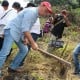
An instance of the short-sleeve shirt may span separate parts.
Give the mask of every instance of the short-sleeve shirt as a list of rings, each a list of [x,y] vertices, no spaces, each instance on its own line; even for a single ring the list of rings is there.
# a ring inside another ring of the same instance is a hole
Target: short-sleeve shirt
[[[6,29],[10,29],[10,32],[13,38],[17,43],[23,35],[24,32],[30,32],[31,29],[33,25],[36,21],[38,17],[38,7],[29,7],[31,8],[26,8],[20,12],[18,14],[14,19],[10,21],[10,23],[4,28]]]

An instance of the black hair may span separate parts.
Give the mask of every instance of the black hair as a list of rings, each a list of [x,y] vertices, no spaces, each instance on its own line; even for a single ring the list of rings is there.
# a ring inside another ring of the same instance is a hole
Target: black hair
[[[24,8],[31,7],[36,7],[34,3],[28,3],[26,7]]]
[[[14,2],[12,6],[13,8],[20,9],[21,6],[20,3],[16,2]]]
[[[9,6],[9,2],[5,0],[6,1],[2,1],[1,7],[2,6],[8,7]]]
[[[19,11],[22,11],[23,9],[23,7],[20,7]]]

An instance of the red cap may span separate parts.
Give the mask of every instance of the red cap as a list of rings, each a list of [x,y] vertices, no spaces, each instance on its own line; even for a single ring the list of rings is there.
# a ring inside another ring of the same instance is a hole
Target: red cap
[[[52,11],[51,4],[49,2],[45,1],[40,3],[42,4],[41,5],[45,6],[47,8],[50,14],[51,13],[52,15]]]

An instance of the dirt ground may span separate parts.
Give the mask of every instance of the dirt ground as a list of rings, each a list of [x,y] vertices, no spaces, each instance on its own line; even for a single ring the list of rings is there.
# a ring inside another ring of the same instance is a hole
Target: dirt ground
[[[5,75],[3,80],[80,80],[80,75],[74,75],[72,74],[74,70],[73,65],[73,63],[71,68],[68,68],[66,65],[62,64],[58,61],[48,56],[43,54],[38,51],[31,50],[26,59],[24,63],[25,63],[23,67],[22,68],[23,72],[19,73],[13,73],[15,74],[11,73],[7,73],[7,68],[11,61],[12,61],[16,54],[13,53],[17,52],[17,49],[14,49],[12,53],[6,62],[5,66],[4,67],[3,71]],[[74,45],[73,47],[73,42],[69,42],[69,45],[64,53],[64,55],[62,57],[63,59],[68,61],[72,63],[72,53],[71,55],[73,48],[75,45],[74,43]],[[61,54],[59,53],[63,52],[63,49],[59,49],[61,50],[53,51],[53,55],[58,55],[60,58]],[[44,43],[44,42],[42,43],[38,43],[41,47],[42,49],[46,50],[46,46],[47,47]]]

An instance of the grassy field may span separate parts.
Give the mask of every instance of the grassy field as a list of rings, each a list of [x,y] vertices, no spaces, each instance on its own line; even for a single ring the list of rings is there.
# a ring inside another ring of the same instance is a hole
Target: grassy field
[[[74,69],[73,65],[72,54],[73,54],[72,52],[75,47],[78,43],[79,41],[80,43],[80,31],[76,28],[78,27],[72,26],[70,27],[65,29],[63,36],[63,38],[61,39],[63,39],[65,43],[63,48],[57,49],[55,49],[48,47],[49,39],[50,41],[50,36],[44,36],[43,38],[39,38],[37,42],[41,49],[45,50],[46,52],[49,48],[51,54],[55,55],[62,58],[67,61],[71,62],[72,64],[71,68],[67,68],[67,66],[63,64],[62,64],[58,61],[53,58],[50,57],[39,52],[40,51],[35,51],[31,49],[31,50],[26,58],[24,63],[25,63],[23,67],[24,72],[20,73],[11,74],[7,74],[7,68],[5,67],[9,67],[8,66],[16,55],[16,53],[18,50],[16,45],[14,43],[13,45],[13,49],[12,53],[6,62],[6,65],[4,67],[4,71],[3,69],[5,76],[4,80],[80,80],[80,76],[78,76],[80,75],[76,76],[72,74]],[[79,16],[80,14],[80,8],[76,9],[74,10]],[[41,25],[43,28],[43,25],[46,19],[41,18]],[[64,51],[65,46],[67,45],[65,44],[68,44],[66,49]]]

